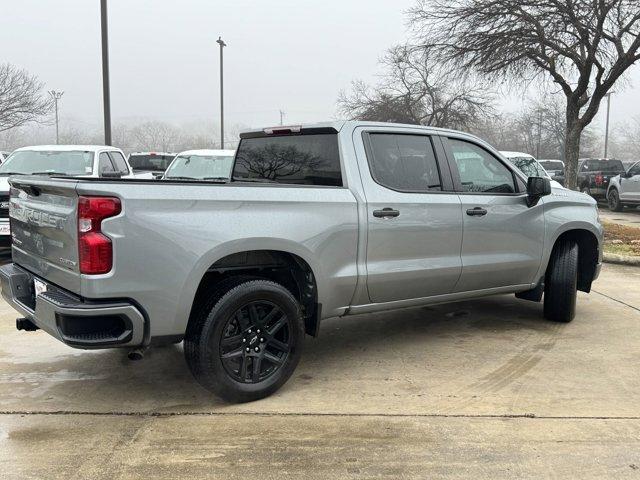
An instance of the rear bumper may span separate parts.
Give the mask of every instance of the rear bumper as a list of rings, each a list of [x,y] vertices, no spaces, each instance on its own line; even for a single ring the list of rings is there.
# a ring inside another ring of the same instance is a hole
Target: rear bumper
[[[608,187],[608,184],[607,186],[597,187],[591,187],[590,190],[591,196],[595,198],[606,198],[607,191]]]
[[[84,349],[99,349],[121,347],[135,347],[143,344],[145,331],[145,317],[139,308],[127,301],[102,301],[98,302],[82,299],[60,288],[47,284],[47,291],[36,297],[34,291],[34,275],[12,263],[0,266],[0,282],[4,299],[16,310],[38,327],[69,346]]]

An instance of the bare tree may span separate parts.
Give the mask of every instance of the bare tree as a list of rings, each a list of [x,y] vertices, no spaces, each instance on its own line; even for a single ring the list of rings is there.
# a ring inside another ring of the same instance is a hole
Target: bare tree
[[[410,11],[410,20],[425,47],[436,53],[440,60],[453,63],[462,71],[472,69],[485,75],[523,82],[544,77],[553,81],[566,97],[566,136],[564,145],[568,185],[576,189],[577,170],[581,133],[592,121],[598,111],[601,101],[630,66],[640,59],[640,10],[637,0],[418,0],[417,6]]]
[[[249,172],[254,174],[260,178],[273,181],[282,178],[296,175],[305,170],[311,172],[317,171],[319,167],[326,163],[323,159],[308,152],[303,151],[293,146],[268,145],[262,148],[247,148],[238,155],[237,162]]]
[[[361,81],[353,81],[351,93],[341,93],[338,102],[340,112],[353,119],[393,122],[454,128],[466,128],[493,111],[491,97],[483,86],[473,83],[466,77],[446,70],[431,58],[427,50],[408,46],[397,46],[390,50],[382,61],[386,71],[379,86],[371,87]]]
[[[52,105],[52,99],[42,93],[43,85],[36,76],[29,74],[26,70],[20,69],[10,64],[0,64],[0,132],[21,126],[33,121],[36,121],[51,111]]]
[[[131,134],[135,140],[137,147],[143,150],[150,150],[173,151],[180,142],[181,133],[179,129],[170,124],[159,121],[147,121],[133,128]]]
[[[534,101],[528,101],[517,113],[503,113],[476,124],[471,128],[472,132],[485,139],[501,150],[519,151],[533,155],[541,159],[564,159],[565,129],[565,121],[564,108],[556,97],[545,97]],[[589,127],[583,131],[580,153],[581,156],[594,156],[599,148],[596,135]]]

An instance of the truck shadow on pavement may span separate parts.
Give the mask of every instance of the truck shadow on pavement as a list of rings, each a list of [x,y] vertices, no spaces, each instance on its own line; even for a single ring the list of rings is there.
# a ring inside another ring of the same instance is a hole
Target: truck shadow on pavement
[[[392,388],[415,393],[427,391],[451,376],[462,378],[481,389],[498,387],[524,364],[535,365],[531,352],[550,349],[564,326],[542,319],[542,305],[502,296],[466,302],[344,318],[331,319],[322,324],[319,339],[307,339],[300,365],[288,383],[271,398],[261,401],[273,406],[295,398],[294,404],[304,404],[305,399],[321,397],[327,393],[353,395],[366,391],[371,396],[384,395]],[[122,350],[78,351],[59,344],[42,332],[31,333],[13,332],[4,336],[0,349],[0,402],[4,411],[34,411],[151,412],[156,413],[209,411],[223,408],[226,404],[200,387],[193,379],[185,364],[181,344],[147,350],[144,360],[131,362]],[[494,376],[479,373],[478,365],[491,360],[492,356],[502,356]],[[517,365],[504,364],[504,358],[516,358]],[[38,354],[29,359],[29,349],[39,349]]]

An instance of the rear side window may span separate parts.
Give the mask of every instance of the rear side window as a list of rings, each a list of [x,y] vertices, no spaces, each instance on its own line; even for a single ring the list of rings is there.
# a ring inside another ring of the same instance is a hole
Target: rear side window
[[[118,152],[113,151],[109,153],[118,172],[124,175],[129,174],[129,170],[127,166],[126,162],[122,154]]]
[[[236,181],[254,181],[287,184],[333,186],[343,186],[337,138],[337,134],[308,134],[301,135],[249,138],[243,139],[238,148],[232,178]]]
[[[369,161],[372,175],[375,181],[381,185],[390,189],[399,191],[414,192],[441,191],[442,185],[434,151],[430,137],[417,135],[391,134],[385,134],[371,133],[370,138],[372,157]]]

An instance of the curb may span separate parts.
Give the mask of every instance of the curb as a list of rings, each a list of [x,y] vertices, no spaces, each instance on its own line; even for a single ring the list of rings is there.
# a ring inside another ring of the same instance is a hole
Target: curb
[[[630,256],[621,255],[608,253],[603,253],[603,261],[606,263],[622,265],[633,266],[640,266],[640,257]]]

